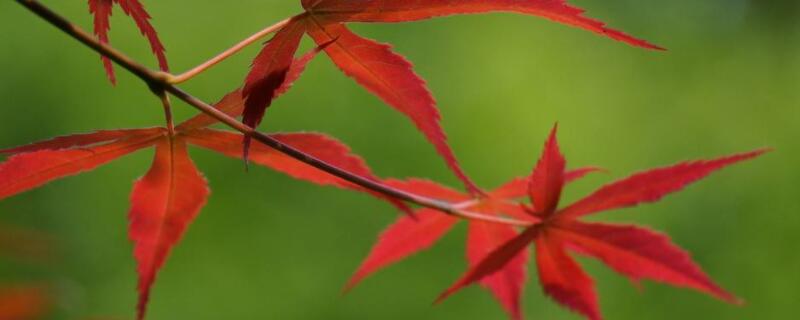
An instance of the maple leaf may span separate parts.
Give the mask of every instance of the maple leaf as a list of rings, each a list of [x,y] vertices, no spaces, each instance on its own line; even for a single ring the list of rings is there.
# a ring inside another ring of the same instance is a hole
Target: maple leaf
[[[177,243],[205,204],[209,191],[206,181],[189,157],[187,145],[195,145],[230,157],[243,158],[241,146],[242,134],[207,128],[216,122],[203,114],[178,125],[173,136],[164,128],[126,129],[110,130],[60,137],[19,147],[0,150],[0,154],[11,155],[0,166],[0,200],[36,188],[54,180],[94,169],[130,153],[149,147],[155,147],[154,161],[148,172],[134,184],[131,199],[129,236],[134,243],[134,256],[137,262],[139,301],[137,305],[137,319],[144,319],[151,288],[160,269]],[[270,135],[275,139],[337,167],[357,174],[368,179],[378,180],[360,157],[351,153],[349,148],[333,138],[317,133],[284,133]],[[328,185],[361,191],[365,189],[306,164],[268,147],[258,144],[250,149],[252,162],[286,174],[294,178],[322,185]],[[236,91],[223,98],[215,107],[236,117],[244,108],[240,93]],[[406,206],[398,201],[370,192],[377,197],[388,201],[402,210]],[[301,59],[297,67],[302,68],[303,63]]]
[[[402,217],[383,232],[367,257],[348,282],[345,288],[349,290],[370,274],[431,246],[449,231],[460,219],[437,212],[432,209],[425,208],[417,210],[412,217],[406,216]],[[525,194],[529,178],[517,178],[477,199],[427,180],[411,179],[405,181],[388,179],[387,184],[399,189],[454,203],[458,206],[471,211],[492,215],[506,214],[515,218],[534,222],[539,220],[525,213],[515,200]],[[527,262],[527,254],[522,254],[495,274],[482,280],[481,285],[488,289],[514,319],[521,319],[520,297],[526,277],[525,266]],[[497,247],[516,236],[517,232],[513,226],[472,220],[469,223],[467,246],[467,259],[470,265],[476,264]],[[594,168],[582,168],[568,172],[568,181],[573,181],[600,169]]]
[[[562,187],[567,180],[564,170],[566,162],[559,150],[554,127],[530,179],[529,194],[532,206],[526,210],[537,222],[512,239],[497,247],[480,262],[471,265],[467,273],[439,297],[440,301],[467,285],[493,278],[527,255],[527,246],[534,242],[540,283],[545,293],[559,303],[589,319],[601,319],[597,298],[592,280],[569,254],[569,250],[599,259],[616,271],[634,280],[649,279],[677,286],[691,288],[737,305],[740,300],[717,285],[693,262],[688,254],[670,241],[667,236],[636,226],[581,222],[577,218],[601,211],[623,208],[656,201],[724,167],[760,156],[768,150],[763,149],[710,160],[691,161],[639,173],[602,187],[590,195],[562,209],[557,209]]]
[[[447,142],[447,137],[440,124],[440,114],[424,80],[414,72],[412,64],[404,58],[391,50],[391,46],[355,35],[344,24],[350,22],[398,22],[413,21],[449,15],[494,12],[512,12],[543,17],[558,22],[584,29],[636,46],[651,49],[662,48],[607,27],[601,22],[584,17],[583,10],[569,5],[564,0],[433,0],[429,1],[375,0],[352,1],[340,0],[301,0],[305,12],[290,19],[263,48],[254,60],[250,71],[246,78],[243,93],[247,101],[243,122],[254,127],[260,123],[266,109],[276,97],[276,92],[285,77],[303,34],[308,34],[319,45],[330,43],[324,50],[341,71],[389,105],[409,118],[431,143],[456,175],[471,193],[478,194],[483,193],[463,171]],[[245,138],[244,149],[248,147],[249,139]]]
[[[116,2],[126,15],[131,17],[142,34],[146,37],[150,44],[152,52],[157,58],[161,71],[168,71],[169,69],[164,47],[159,38],[156,31],[150,22],[151,17],[138,0],[88,0],[89,8],[94,17],[94,33],[102,43],[109,44],[108,32],[110,28],[109,20],[112,14],[113,7]],[[116,79],[111,61],[103,55],[102,60],[108,77],[112,84],[116,83]]]

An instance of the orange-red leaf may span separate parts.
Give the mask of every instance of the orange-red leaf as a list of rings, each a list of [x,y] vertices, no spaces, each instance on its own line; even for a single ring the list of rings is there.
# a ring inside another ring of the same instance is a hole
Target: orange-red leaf
[[[550,230],[550,234],[562,239],[579,248],[581,253],[588,254],[601,260],[612,268],[636,281],[645,278],[678,286],[693,288],[732,303],[740,303],[740,300],[715,284],[692,260],[690,255],[671,242],[669,238],[665,235],[639,227],[623,225],[613,225],[572,221],[573,222],[560,222],[557,227]]]
[[[229,116],[234,117],[238,117],[244,111],[244,99],[243,101],[241,90],[237,89],[227,94],[218,102],[214,104],[215,108]],[[187,131],[195,129],[207,127],[217,123],[217,119],[213,118],[205,113],[201,113],[181,123],[175,127],[175,130],[179,132]]]
[[[50,150],[42,150],[14,155],[0,165],[0,200],[45,184],[53,180],[91,170],[103,164],[135,151],[153,144],[159,135],[146,135],[142,136],[134,136],[101,145],[74,149]]]
[[[566,161],[559,149],[556,136],[557,132],[557,126],[552,129],[549,138],[545,145],[543,152],[531,176],[529,190],[531,202],[534,206],[535,210],[542,215],[547,216],[554,212],[558,205],[564,183],[564,173],[566,165]]]
[[[336,21],[361,22],[404,22],[458,14],[472,14],[490,12],[512,12],[543,17],[554,21],[583,29],[640,47],[651,49],[662,49],[644,40],[638,39],[616,30],[607,28],[604,23],[584,16],[584,10],[570,5],[564,0],[435,0],[417,1],[395,0],[367,0],[359,1],[337,0],[306,0],[302,2],[306,9],[315,15]]]
[[[64,136],[58,137],[48,140],[33,143],[23,146],[5,149],[0,149],[0,154],[14,154],[31,152],[43,150],[54,150],[67,149],[77,147],[85,147],[133,136],[154,136],[163,132],[164,128],[146,128],[142,129],[101,130],[89,133]]]
[[[548,234],[542,233],[536,240],[536,257],[539,279],[545,293],[559,303],[574,311],[579,313],[592,320],[601,320],[597,299],[592,280],[573,259],[566,252],[561,242],[556,239],[552,239]]]
[[[380,235],[378,240],[367,257],[345,286],[345,290],[351,289],[366,277],[382,268],[399,261],[419,251],[429,248],[450,229],[459,219],[441,213],[431,209],[420,209],[414,213],[414,217],[405,216],[401,217]]]
[[[338,167],[368,178],[376,179],[369,168],[361,158],[353,154],[347,146],[336,140],[322,134],[312,133],[291,133],[287,134],[273,134],[272,137],[282,142]],[[264,166],[286,174],[294,178],[311,182],[322,185],[332,185],[347,188],[357,188],[353,184],[318,169],[261,144],[254,144],[251,149],[251,161],[256,164]],[[242,151],[240,145],[242,135],[237,133],[210,129],[202,129],[186,133],[186,140],[190,143],[235,158],[242,158]]]
[[[491,292],[513,319],[519,320],[523,318],[520,300],[527,277],[528,250],[522,250],[500,270],[480,280],[480,284]],[[467,245],[467,256],[470,266],[476,266],[494,250],[517,236],[517,232],[512,226],[478,221],[471,221],[469,225]]]
[[[645,171],[602,187],[592,194],[562,210],[559,214],[566,217],[573,218],[607,210],[633,206],[643,203],[654,202],[666,195],[680,190],[689,184],[701,179],[718,170],[741,161],[748,160],[759,156],[769,150],[762,149],[755,151],[733,155],[712,160],[704,160],[685,162],[671,166]]]
[[[143,319],[150,294],[151,287],[159,270],[163,265],[171,250],[181,238],[189,224],[193,221],[206,202],[209,191],[206,181],[198,171],[191,160],[187,151],[185,142],[180,139],[164,138],[158,142],[153,163],[147,174],[135,183],[131,196],[130,222],[129,235],[134,244],[134,254],[137,264],[139,301],[137,307],[137,319]]]
[[[250,150],[251,162],[258,164],[286,174],[296,179],[308,181],[321,185],[329,185],[366,192],[376,197],[387,201],[402,211],[407,213],[411,210],[400,201],[376,192],[368,190],[295,159],[262,144],[254,144]],[[302,151],[316,158],[360,176],[370,179],[377,180],[371,170],[361,158],[350,151],[349,147],[338,141],[322,134],[310,133],[292,133],[290,134],[272,134],[273,138]],[[183,133],[188,142],[220,153],[235,158],[242,158],[241,140],[243,135],[236,133],[210,129],[200,129]]]
[[[319,44],[332,43],[325,48],[325,52],[344,73],[397,110],[409,117],[417,127],[435,147],[447,164],[472,193],[480,191],[461,169],[452,151],[448,145],[446,136],[440,125],[440,115],[435,105],[435,101],[428,90],[425,83],[412,69],[412,65],[404,58],[391,51],[391,47],[359,36],[353,33],[342,24],[321,22],[313,17],[308,20],[308,33]]]
[[[489,254],[480,262],[472,266],[459,280],[446,290],[437,298],[436,302],[442,301],[462,288],[469,285],[482,280],[488,276],[490,276],[506,267],[508,263],[520,255],[525,254],[521,252],[536,238],[540,231],[536,226],[527,229],[516,237],[504,243]]]
[[[350,289],[364,278],[380,269],[397,262],[417,252],[428,248],[449,230],[458,219],[430,209],[422,209],[415,213],[414,218],[405,217],[400,219],[383,232],[368,256],[347,284],[346,289]],[[519,320],[522,316],[520,298],[526,277],[525,266],[527,259],[527,253],[523,252],[500,270],[482,280],[481,284],[490,291],[512,317]],[[512,206],[502,199],[496,202],[490,199],[474,200],[469,196],[427,180],[417,179],[397,180],[391,179],[384,182],[388,185],[398,189],[462,205],[469,204],[469,208],[487,214],[500,214],[492,210],[507,211]],[[512,226],[473,221],[469,222],[469,236],[467,240],[467,258],[471,266],[475,265],[502,244],[516,236],[516,232]],[[511,211],[529,219],[533,217],[522,212],[522,208],[515,206]]]

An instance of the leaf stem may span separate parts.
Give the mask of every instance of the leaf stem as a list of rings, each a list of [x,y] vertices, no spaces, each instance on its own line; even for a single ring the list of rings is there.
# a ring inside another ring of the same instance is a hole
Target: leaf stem
[[[175,129],[172,111],[171,104],[169,97],[164,90],[160,90],[157,94],[161,100],[164,111],[167,129],[170,137],[175,137]]]
[[[450,215],[465,219],[476,220],[518,226],[531,226],[530,222],[472,212],[464,208],[445,201],[435,199],[397,189],[379,182],[356,174],[335,166],[279,141],[240,122],[205,102],[174,86],[170,81],[170,75],[166,73],[148,69],[115,49],[98,41],[95,37],[79,28],[37,1],[33,0],[15,0],[40,17],[92,49],[107,57],[146,82],[154,92],[168,92],[183,101],[204,113],[218,120],[231,128],[297,160],[345,180],[373,191],[381,193],[394,198],[437,210]],[[162,98],[166,111],[170,100]],[[171,122],[171,113],[167,113],[167,123]]]
[[[287,18],[267,27],[245,39],[207,61],[179,75],[169,75],[167,81],[172,84],[178,84],[187,81],[228,58],[234,55],[246,47],[264,37],[283,28],[292,18]]]

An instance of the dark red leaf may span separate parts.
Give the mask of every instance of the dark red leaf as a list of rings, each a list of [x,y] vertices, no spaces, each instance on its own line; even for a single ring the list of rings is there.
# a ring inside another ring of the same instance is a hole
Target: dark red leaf
[[[297,79],[301,76],[307,65],[324,47],[317,46],[299,58],[295,59],[292,63],[281,86],[275,92],[274,100],[289,90]],[[214,107],[232,117],[238,117],[244,112],[244,102],[241,91],[237,89],[223,97]],[[175,130],[184,131],[206,127],[219,122],[205,113],[201,113],[193,117],[177,126]]]
[[[296,80],[301,76],[309,62],[315,58],[317,54],[333,42],[328,42],[317,46],[304,54],[301,57],[294,59],[289,69],[283,82],[279,88],[275,90],[275,98],[276,98],[286,93],[293,85]]]
[[[294,55],[305,32],[306,22],[301,18],[293,18],[289,23],[276,33],[274,37],[266,44],[254,60],[250,71],[246,78],[242,93],[245,99],[245,107],[243,115],[243,123],[254,128],[258,126],[262,119],[266,110],[271,104],[279,89],[284,82],[293,60]],[[250,137],[245,137],[244,148],[244,157],[247,161],[247,152],[250,141]]]
[[[131,196],[130,222],[129,235],[134,244],[134,254],[137,264],[139,301],[137,305],[137,319],[144,319],[151,288],[159,270],[163,265],[171,250],[177,243],[206,202],[209,191],[206,181],[199,172],[191,160],[187,151],[185,142],[181,139],[163,138],[158,142],[153,163],[147,174],[135,183]]]

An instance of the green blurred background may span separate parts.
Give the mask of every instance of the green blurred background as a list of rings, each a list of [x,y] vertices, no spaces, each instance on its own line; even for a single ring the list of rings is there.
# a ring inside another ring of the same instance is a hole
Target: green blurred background
[[[569,200],[630,172],[692,158],[711,157],[768,146],[777,150],[755,161],[735,166],[657,204],[600,215],[599,220],[636,222],[671,234],[720,284],[749,301],[745,307],[734,307],[691,291],[646,282],[641,292],[595,261],[582,260],[597,282],[603,313],[609,319],[785,319],[795,317],[800,291],[800,148],[800,4],[795,0],[577,1],[591,16],[668,48],[668,52],[646,51],[534,17],[505,14],[454,17],[395,25],[353,25],[360,34],[389,43],[413,62],[437,98],[452,145],[468,173],[487,189],[531,170],[549,128],[558,120],[562,147],[572,166],[599,165],[611,171],[576,183],[567,191]],[[368,251],[376,235],[397,216],[393,208],[363,195],[299,182],[260,167],[244,173],[240,162],[193,148],[191,153],[212,184],[212,197],[162,271],[154,289],[149,319],[504,319],[504,314],[488,293],[473,286],[434,308],[431,300],[464,270],[463,224],[432,249],[375,275],[347,296],[339,295],[343,284]],[[146,171],[153,153],[148,149],[101,168],[0,202],[0,222],[52,234],[59,254],[46,267],[0,258],[0,283],[52,283],[58,299],[54,319],[77,319],[89,316],[132,316],[135,299],[134,263],[126,233],[128,198],[132,182]],[[0,146],[13,146],[58,135],[102,128],[154,126],[163,123],[161,108],[142,83],[118,68],[119,85],[112,88],[104,77],[99,57],[11,1],[0,2],[0,102]],[[340,73],[325,56],[319,56],[291,92],[276,102],[261,128],[267,131],[321,131],[338,137],[366,159],[381,177],[428,177],[456,187],[458,183],[413,125]],[[299,1],[144,1],[167,47],[173,70],[185,70],[265,26],[300,10]],[[240,84],[258,47],[253,47],[181,87],[212,102]],[[147,64],[156,64],[133,23],[117,7],[113,19],[112,44]],[[577,319],[542,295],[535,278],[528,281],[523,305],[529,319]],[[87,29],[92,24],[85,1],[44,1]],[[194,110],[178,102],[175,108],[178,118],[190,117]]]

